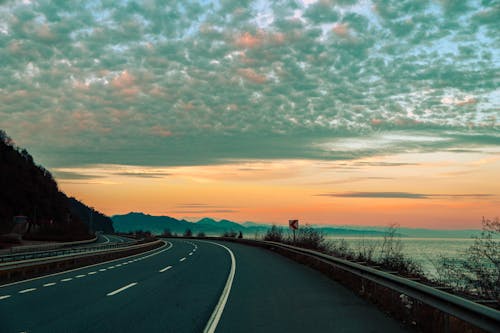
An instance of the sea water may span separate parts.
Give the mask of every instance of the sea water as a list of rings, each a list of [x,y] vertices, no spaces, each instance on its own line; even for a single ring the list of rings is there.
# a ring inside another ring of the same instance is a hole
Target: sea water
[[[417,238],[401,237],[394,240],[400,240],[402,244],[402,251],[404,255],[421,265],[425,275],[431,277],[436,277],[436,265],[440,257],[444,257],[454,259],[463,258],[466,251],[474,242],[474,238]],[[375,254],[379,252],[383,241],[383,237],[345,237],[327,236],[327,240],[337,241],[343,239],[348,243],[351,249],[356,249],[363,245],[376,244]]]

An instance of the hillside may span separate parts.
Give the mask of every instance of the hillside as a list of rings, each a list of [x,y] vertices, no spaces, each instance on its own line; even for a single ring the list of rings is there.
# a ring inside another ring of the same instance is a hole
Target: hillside
[[[209,234],[219,234],[231,231],[243,231],[247,229],[243,226],[227,220],[216,221],[210,218],[204,218],[197,222],[191,222],[184,220],[180,220],[167,216],[155,216],[139,213],[132,212],[124,215],[116,215],[111,217],[113,221],[115,228],[118,232],[132,232],[140,230],[149,231],[156,234],[160,234],[167,230],[172,233],[183,234],[188,228],[195,234],[202,232]]]
[[[0,130],[0,234],[10,232],[13,225],[13,217],[19,215],[27,216],[29,223],[29,230],[24,238],[37,239],[69,240],[89,238],[90,236],[87,225],[90,208],[73,198],[68,198],[64,193],[60,191],[56,182],[49,171],[43,167],[35,164],[32,156],[24,149],[16,147],[13,142],[4,131]],[[96,230],[112,231],[112,222],[99,214],[95,214]]]
[[[103,214],[98,211],[87,206],[73,197],[68,198],[69,208],[72,215],[77,217],[87,225],[91,231],[101,231],[107,234],[114,233],[114,229],[112,220],[107,216]]]
[[[154,216],[142,213],[134,212],[123,215],[115,215],[111,217],[116,231],[120,232],[149,231],[155,234],[161,234],[167,230],[172,233],[183,234],[188,228],[195,234],[202,232],[208,235],[221,235],[226,232],[242,232],[245,237],[253,237],[257,234],[261,235],[265,234],[272,225],[252,222],[247,222],[239,223],[227,220],[222,220],[218,221],[212,218],[205,217],[196,222],[191,222],[167,216]],[[386,233],[387,227],[363,226],[312,225],[312,227],[322,232],[326,236],[335,238],[352,237],[383,237]],[[478,233],[478,230],[443,230],[399,228],[396,236],[407,237],[440,238],[469,238],[473,235]],[[288,230],[288,226],[281,226],[286,230]]]

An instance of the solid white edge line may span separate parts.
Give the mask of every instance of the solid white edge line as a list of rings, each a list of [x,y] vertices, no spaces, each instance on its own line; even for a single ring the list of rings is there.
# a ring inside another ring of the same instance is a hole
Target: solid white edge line
[[[203,331],[205,333],[214,333],[217,327],[219,321],[223,312],[225,306],[227,302],[228,297],[230,293],[235,274],[236,264],[235,256],[231,250],[227,247],[221,244],[213,242],[206,242],[222,247],[227,250],[230,255],[231,259],[231,267],[225,286],[218,302]]]
[[[69,270],[42,276],[24,280],[13,282],[8,284],[0,285],[0,288],[6,287],[14,285],[32,281],[54,276],[85,269],[96,266],[103,265],[108,263],[126,259],[128,258],[140,256],[152,252],[156,252],[141,258],[147,258],[165,251],[169,250],[173,245],[172,243],[167,241],[162,241],[165,243],[162,247],[154,249],[141,253],[125,257],[114,259],[108,261],[104,261],[99,263],[81,267]],[[169,244],[169,246],[166,245]]]
[[[166,272],[164,271],[168,270],[172,268],[172,266],[168,266],[158,271],[161,273]]]
[[[112,296],[121,292],[125,290],[138,284],[136,281],[118,289],[107,294],[107,296]]]

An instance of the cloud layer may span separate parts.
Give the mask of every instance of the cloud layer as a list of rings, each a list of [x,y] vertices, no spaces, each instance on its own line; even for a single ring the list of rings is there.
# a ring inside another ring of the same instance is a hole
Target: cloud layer
[[[0,1],[0,126],[49,167],[87,164],[188,165],[216,163],[230,159],[304,158],[340,160],[407,151],[429,151],[500,144],[499,128],[500,104],[499,76],[500,68],[499,34],[500,6],[494,1],[351,0],[289,1],[112,1],[23,1]],[[377,146],[364,145],[377,140]]]

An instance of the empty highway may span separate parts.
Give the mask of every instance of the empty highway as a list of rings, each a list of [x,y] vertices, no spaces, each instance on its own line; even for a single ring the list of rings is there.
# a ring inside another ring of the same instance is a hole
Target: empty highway
[[[194,240],[168,239],[163,247],[143,254],[40,278],[0,286],[0,332],[235,332],[405,332],[400,324],[341,286],[313,270],[269,251],[240,244]]]

